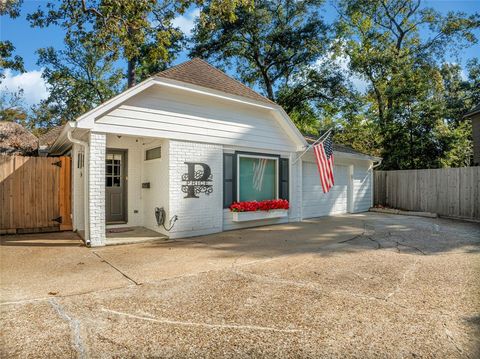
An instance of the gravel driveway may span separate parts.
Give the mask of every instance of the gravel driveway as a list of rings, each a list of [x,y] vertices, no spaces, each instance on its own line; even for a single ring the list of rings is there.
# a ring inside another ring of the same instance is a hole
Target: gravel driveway
[[[300,223],[229,232],[181,241],[88,249],[71,233],[1,237],[1,357],[209,357],[213,358],[232,357],[306,357],[479,358],[480,330],[480,228],[479,224],[450,220],[366,213],[317,219]]]

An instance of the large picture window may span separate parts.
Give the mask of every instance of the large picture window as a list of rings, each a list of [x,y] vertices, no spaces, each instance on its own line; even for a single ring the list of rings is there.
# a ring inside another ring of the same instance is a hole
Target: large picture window
[[[274,199],[278,199],[278,158],[274,157],[270,157],[253,155],[238,155],[237,166],[237,200],[241,202],[244,201],[258,201]]]

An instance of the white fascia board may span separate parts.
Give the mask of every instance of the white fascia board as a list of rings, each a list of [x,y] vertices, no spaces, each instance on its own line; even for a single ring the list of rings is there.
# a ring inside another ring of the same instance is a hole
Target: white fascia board
[[[66,142],[68,141],[67,136],[67,132],[68,132],[74,128],[75,126],[72,127],[72,122],[67,122],[64,126],[61,132],[53,144],[49,147],[48,152],[51,154],[60,154],[64,152]]]
[[[180,81],[170,79],[162,78],[155,78],[155,83],[168,87],[183,90],[195,93],[209,96],[240,103],[265,109],[275,109],[275,104],[271,104],[266,103],[224,92],[188,83]]]
[[[293,122],[288,115],[281,106],[277,105],[275,107],[276,112],[280,115],[281,118],[279,123],[282,127],[289,135],[294,141],[297,145],[297,151],[304,151],[308,144],[304,137]]]
[[[129,89],[128,89],[116,96],[86,113],[82,115],[75,120],[77,128],[93,129],[95,119],[110,111],[124,102],[130,98],[143,91],[155,84],[155,80],[153,78],[149,78],[135,86]]]

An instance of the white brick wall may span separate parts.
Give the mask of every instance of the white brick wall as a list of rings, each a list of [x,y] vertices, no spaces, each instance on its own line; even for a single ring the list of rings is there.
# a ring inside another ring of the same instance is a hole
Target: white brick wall
[[[142,189],[143,215],[143,226],[150,229],[161,233],[169,237],[169,234],[162,226],[157,224],[155,213],[155,207],[163,207],[168,215],[169,213],[169,169],[168,165],[169,157],[169,140],[157,140],[155,141],[149,141],[144,150],[156,147],[161,145],[161,157],[153,160],[143,161],[142,172],[142,183],[150,182],[150,188]],[[168,226],[168,222],[164,225]]]
[[[89,160],[89,188],[88,203],[89,209],[90,237],[91,245],[92,247],[105,245],[105,167],[106,145],[106,134],[91,132],[89,140],[90,159]]]
[[[177,215],[179,219],[172,230],[169,234],[169,238],[178,238],[220,232],[222,231],[223,199],[223,147],[220,145],[206,144],[191,142],[175,141],[171,140],[169,144],[169,211],[166,225],[168,225],[168,221],[173,215]],[[213,177],[213,192],[208,195],[202,193],[198,194],[198,198],[183,198],[187,195],[182,192],[182,175],[187,172],[187,165],[183,162],[198,162],[207,164],[211,169]]]

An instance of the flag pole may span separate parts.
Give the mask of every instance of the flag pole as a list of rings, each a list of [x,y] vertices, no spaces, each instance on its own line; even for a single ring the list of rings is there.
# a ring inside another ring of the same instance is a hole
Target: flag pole
[[[326,137],[333,129],[333,127],[332,127],[329,129],[323,134],[313,143],[309,145],[303,153],[292,162],[292,166],[294,164],[302,157],[308,152],[308,150],[318,143],[318,142]]]

